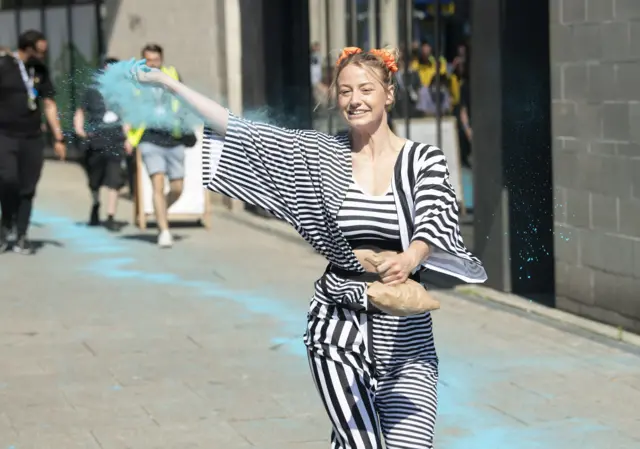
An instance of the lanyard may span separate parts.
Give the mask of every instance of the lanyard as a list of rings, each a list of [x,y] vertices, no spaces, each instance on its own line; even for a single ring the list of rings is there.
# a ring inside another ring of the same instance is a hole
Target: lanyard
[[[160,88],[152,87],[152,91],[156,101],[156,106],[155,111],[158,116],[161,116],[166,114],[165,102],[167,95],[164,89]]]
[[[20,59],[16,52],[15,58],[18,62],[19,67],[21,74],[22,79],[27,90],[30,101],[35,101],[36,97],[33,78],[33,71],[31,78],[28,74],[24,62]]]

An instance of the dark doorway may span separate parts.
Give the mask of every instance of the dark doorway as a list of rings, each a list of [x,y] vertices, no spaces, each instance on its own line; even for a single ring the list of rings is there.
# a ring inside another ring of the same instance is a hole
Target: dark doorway
[[[472,4],[471,106],[474,132],[475,251],[485,264],[489,275],[488,286],[520,295],[550,306],[555,305],[551,131],[549,24],[548,2],[524,2],[517,0],[483,0]]]

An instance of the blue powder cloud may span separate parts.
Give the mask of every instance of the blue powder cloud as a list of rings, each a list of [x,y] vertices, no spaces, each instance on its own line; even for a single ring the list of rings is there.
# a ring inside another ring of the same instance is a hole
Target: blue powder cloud
[[[174,94],[160,87],[149,84],[140,84],[133,75],[137,69],[149,70],[143,60],[132,59],[127,61],[121,61],[108,66],[106,70],[99,72],[95,77],[95,86],[102,95],[109,108],[117,112],[123,121],[135,127],[144,125],[148,128],[164,129],[171,131],[177,128],[184,132],[191,131],[195,128],[201,126],[204,121],[191,107]],[[180,103],[177,112],[173,107],[174,102]]]

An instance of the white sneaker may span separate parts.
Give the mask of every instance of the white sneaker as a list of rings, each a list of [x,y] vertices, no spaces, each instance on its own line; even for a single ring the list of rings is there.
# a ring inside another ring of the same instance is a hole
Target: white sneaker
[[[173,243],[173,239],[171,233],[167,230],[163,230],[165,231],[161,231],[158,237],[158,245],[163,248],[166,248],[171,247]]]

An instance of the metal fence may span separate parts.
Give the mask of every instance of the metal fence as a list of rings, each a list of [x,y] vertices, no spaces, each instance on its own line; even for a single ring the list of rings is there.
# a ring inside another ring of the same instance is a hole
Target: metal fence
[[[433,54],[436,60],[436,75],[433,87],[436,92],[440,92],[443,87],[443,81],[440,75],[440,57],[445,54],[445,44],[450,51],[457,43],[452,41],[461,40],[463,33],[459,32],[468,17],[469,0],[396,0],[398,21],[397,25],[398,35],[395,39],[403,55],[403,86],[408,84],[408,69],[414,41],[419,41],[424,33],[424,23],[428,20],[432,44]],[[382,0],[346,0],[343,4],[345,8],[344,15],[344,23],[335,23],[335,18],[341,15],[333,13],[332,9],[342,4],[331,0],[324,0],[324,46],[326,51],[323,57],[326,62],[323,72],[323,81],[327,86],[332,77],[332,61],[335,57],[331,45],[336,26],[342,27],[346,35],[346,46],[358,46],[362,48],[381,47],[388,43],[383,41],[382,30],[382,22],[388,19],[383,12]],[[331,133],[338,131],[340,121],[335,111],[323,105],[314,110],[314,128]],[[402,120],[404,124],[404,135],[409,138],[412,115],[409,109],[409,92],[404,88],[400,94],[404,96],[392,113],[394,121]],[[447,112],[442,110],[440,101],[436,101],[436,110],[434,116],[437,122],[437,145],[441,146],[441,120]],[[447,38],[450,34],[454,36],[447,43]]]

